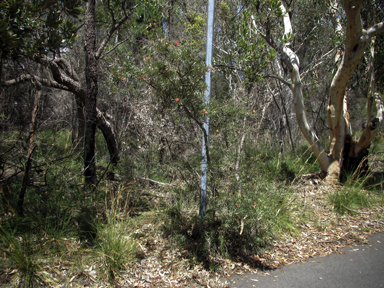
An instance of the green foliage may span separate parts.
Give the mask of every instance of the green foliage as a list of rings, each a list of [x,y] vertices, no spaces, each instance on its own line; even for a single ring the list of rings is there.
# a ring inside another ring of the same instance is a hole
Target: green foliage
[[[38,276],[37,272],[41,270],[41,268],[37,260],[36,254],[39,254],[39,247],[33,240],[29,234],[24,234],[20,237],[17,233],[17,227],[13,228],[9,226],[0,226],[1,252],[4,256],[3,262],[0,265],[3,269],[6,267],[11,267],[12,269],[16,269],[19,274],[20,280],[24,287],[33,287],[43,285],[44,281]]]
[[[295,207],[291,202],[292,196],[290,192],[285,189],[280,189],[272,184],[260,183],[248,190],[243,189],[241,197],[231,191],[221,192],[218,197],[210,200],[210,208],[205,219],[200,219],[194,214],[186,213],[186,207],[190,206],[186,197],[179,197],[167,211],[168,218],[164,227],[164,233],[184,249],[189,251],[191,260],[204,264],[206,268],[211,268],[214,263],[210,260],[218,256],[246,262],[254,265],[251,256],[260,253],[271,244],[273,239],[282,233],[293,233],[297,232],[293,218]]]
[[[244,155],[242,162],[243,176],[243,182],[248,183],[247,185],[257,182],[260,176],[269,181],[284,182],[290,184],[301,175],[309,173],[317,173],[320,169],[318,164],[309,146],[307,145],[298,146],[295,152],[289,151],[283,152],[279,146],[275,147],[268,145],[253,146],[252,143],[245,142]]]
[[[352,173],[345,175],[345,180],[342,186],[333,193],[329,195],[329,199],[337,213],[343,214],[347,213],[352,214],[358,213],[357,209],[369,207],[378,203],[383,203],[384,196],[383,189],[384,179],[382,169],[383,169],[381,157],[380,153],[375,153],[378,151],[382,151],[384,144],[382,135],[379,132],[379,136],[372,141],[372,145],[370,149],[370,154],[367,160],[370,165],[369,169],[366,171],[358,168]]]
[[[203,114],[203,93],[205,86],[204,79],[204,75],[206,68],[201,59],[201,46],[193,39],[187,39],[182,42],[177,41],[171,42],[167,40],[160,40],[154,43],[152,47],[146,46],[146,56],[143,60],[145,65],[139,74],[141,80],[153,88],[156,94],[159,98],[163,107],[173,107],[173,111],[182,111],[192,118],[198,120]],[[178,97],[179,102],[174,101]]]
[[[264,73],[263,73],[269,62],[275,58],[275,51],[272,49],[266,49],[266,42],[255,32],[253,27],[249,27],[252,22],[251,15],[253,15],[253,5],[249,3],[245,4],[234,1],[230,2],[223,1],[219,3],[219,10],[217,24],[220,27],[219,36],[222,39],[221,44],[221,48],[217,53],[214,64],[220,67],[224,77],[227,74],[236,74],[236,70],[241,71],[239,74],[240,77],[236,77],[232,80],[237,82],[241,79],[244,83],[246,88],[252,87],[258,82],[262,80]],[[258,1],[255,6],[263,7],[261,10],[268,10],[263,13],[256,12],[256,19],[257,23],[265,21],[265,19],[273,19],[273,17],[280,17],[281,12],[279,6],[277,8],[274,0],[272,3],[272,9],[264,7],[266,1]],[[227,68],[236,69],[235,73]],[[236,45],[231,44],[236,43]]]
[[[115,280],[115,274],[124,268],[126,264],[133,260],[137,256],[140,249],[136,240],[132,238],[133,228],[132,221],[127,220],[126,217],[130,211],[127,210],[130,209],[128,203],[129,199],[122,197],[130,190],[126,187],[119,187],[116,191],[116,196],[113,190],[107,191],[106,189],[105,200],[107,202],[107,197],[109,197],[109,203],[105,203],[106,205],[111,207],[105,213],[105,220],[98,223],[98,241],[104,263],[110,280]],[[124,208],[123,209],[121,203],[125,203]]]
[[[189,258],[193,261],[204,264],[206,268],[210,269],[216,265],[213,261],[218,256],[247,262],[253,265],[257,265],[250,256],[256,254],[261,254],[276,238],[283,234],[294,234],[298,232],[297,225],[302,219],[306,217],[297,205],[294,193],[284,183],[290,184],[296,176],[317,168],[316,161],[304,147],[299,149],[303,159],[298,161],[298,154],[285,154],[276,159],[275,150],[269,146],[256,149],[247,144],[244,149],[245,153],[239,173],[241,181],[237,182],[228,168],[230,161],[234,162],[236,155],[225,153],[225,157],[221,157],[221,168],[214,162],[211,176],[213,195],[209,192],[207,217],[203,220],[197,217],[194,207],[194,197],[185,190],[175,189],[173,193],[173,203],[166,211],[167,219],[164,226],[164,233],[184,249],[190,252]],[[241,196],[238,195],[241,186]]]
[[[99,228],[99,242],[102,257],[105,264],[106,269],[110,278],[114,279],[116,273],[125,268],[125,264],[131,262],[135,258],[139,251],[139,247],[137,243],[131,236],[130,228],[129,223],[122,221],[114,221],[111,219],[109,219],[108,223]]]
[[[38,131],[32,158],[32,171],[25,199],[25,217],[21,220],[14,216],[26,161],[28,133],[2,133],[0,141],[1,197],[0,209],[4,258],[3,266],[16,268],[25,279],[38,279],[40,258],[49,263],[72,257],[93,256],[112,281],[139,252],[139,242],[160,227],[171,248],[173,243],[187,253],[192,265],[202,263],[208,269],[218,268],[217,258],[229,258],[257,265],[252,256],[263,252],[281,235],[298,233],[298,225],[309,212],[299,209],[294,186],[302,174],[319,172],[319,166],[309,146],[294,143],[295,153],[280,144],[286,124],[280,124],[282,111],[272,95],[276,90],[273,82],[263,82],[265,74],[276,74],[276,51],[269,48],[261,33],[276,43],[286,43],[302,57],[303,84],[306,101],[311,101],[314,94],[323,95],[329,93],[321,81],[330,82],[334,67],[321,58],[341,43],[337,36],[333,36],[332,24],[328,17],[329,5],[323,1],[309,2],[300,0],[288,8],[289,12],[302,11],[300,17],[291,17],[292,21],[302,21],[305,25],[295,27],[294,34],[284,35],[282,25],[281,0],[224,1],[218,2],[213,67],[205,67],[205,8],[199,7],[199,1],[186,5],[177,1],[150,0],[146,1],[99,1],[97,8],[97,33],[102,37],[108,30],[106,25],[124,17],[123,2],[128,10],[136,5],[129,19],[107,46],[100,65],[102,97],[99,102],[101,110],[113,115],[110,119],[121,145],[121,161],[118,167],[110,167],[105,142],[101,133],[96,134],[96,162],[119,174],[119,182],[106,180],[107,171],[98,171],[99,181],[91,188],[83,186],[82,151],[74,150],[70,130],[43,128]],[[80,1],[30,1],[26,3],[13,0],[1,2],[0,41],[2,57],[17,56],[18,52],[45,53],[73,43],[76,30],[72,20],[79,15]],[[329,197],[334,209],[340,213],[355,213],[357,208],[371,205],[371,194],[379,195],[383,202],[384,194],[366,186],[371,181],[358,182],[351,176],[346,185]],[[200,174],[201,122],[207,114],[210,118],[208,211],[204,220],[197,217]],[[318,122],[326,121],[318,115],[328,102],[323,98],[311,104],[307,111],[318,132]],[[212,98],[208,105],[204,105],[205,75],[208,68],[212,73]],[[72,252],[68,247],[69,242],[79,244]],[[144,222],[151,228],[137,232]],[[80,60],[74,69],[82,69],[84,63]],[[319,80],[304,78],[316,73]],[[63,122],[74,121],[72,113]],[[373,143],[382,148],[382,138]],[[1,113],[0,120],[7,121],[7,115]],[[320,48],[319,39],[328,39]],[[38,127],[44,127],[45,122],[39,120]],[[68,60],[77,55],[67,53]]]
[[[40,262],[50,263],[59,259],[68,259],[75,253],[71,250],[72,244],[81,242],[83,247],[93,247],[105,262],[108,272],[111,277],[137,254],[138,247],[135,241],[127,237],[132,228],[127,222],[117,215],[122,207],[132,210],[132,205],[141,199],[135,197],[130,189],[124,187],[120,189],[116,198],[110,199],[113,207],[111,216],[105,218],[100,215],[104,209],[100,208],[105,199],[106,209],[110,204],[105,197],[105,189],[116,190],[113,185],[101,185],[92,189],[87,189],[82,185],[81,158],[73,149],[70,137],[71,133],[65,130],[41,130],[38,135],[39,141],[34,153],[33,168],[39,167],[40,172],[33,176],[34,186],[28,186],[26,197],[25,218],[17,218],[13,213],[17,200],[17,196],[20,185],[16,178],[2,179],[1,224],[0,228],[1,254],[5,256],[0,261],[1,269],[16,269],[22,286],[33,287],[46,284],[46,275],[42,274]],[[2,137],[8,136],[7,141],[1,141],[2,148],[0,156],[6,168],[25,153],[22,147],[15,145],[16,141],[10,141],[14,136],[17,140],[17,136],[13,133],[8,135],[2,133]],[[91,252],[79,250],[81,257],[88,257]],[[12,151],[16,153],[10,155]]]
[[[370,207],[370,202],[368,193],[359,187],[344,187],[329,195],[330,201],[334,208],[337,213],[344,214],[346,213],[353,214],[359,213],[354,209],[358,209],[364,207]]]
[[[82,178],[81,171],[81,163],[75,161],[81,156],[74,152],[69,131],[55,131],[47,130],[39,132],[37,139],[39,144],[34,149],[32,166],[30,176],[30,180],[25,198],[25,203],[26,213],[30,218],[35,219],[44,230],[45,225],[44,222],[57,221],[57,225],[64,227],[68,225],[68,212],[74,207],[73,199],[81,198],[81,187],[79,184]],[[1,147],[3,152],[0,156],[2,163],[2,168],[5,173],[5,177],[1,179],[2,191],[2,200],[0,207],[2,213],[13,213],[17,204],[18,196],[24,174],[22,166],[25,162],[27,153],[24,142],[21,136],[14,133],[9,135],[3,134],[4,140]],[[15,142],[10,139],[17,139]]]
[[[358,213],[356,209],[368,207],[373,203],[373,196],[370,192],[365,189],[372,175],[357,175],[356,173],[347,176],[347,179],[342,187],[329,195],[329,199],[334,208],[337,213],[342,214],[348,213],[350,214],[354,214]]]
[[[17,57],[21,52],[26,53],[31,56],[37,53],[46,53],[49,51],[55,51],[60,47],[67,46],[76,40],[77,27],[70,19],[70,17],[78,17],[81,12],[81,2],[78,0],[52,1],[42,0],[28,2],[20,0],[9,0],[0,2],[0,34],[1,38],[0,45],[1,57],[6,58],[10,56]]]

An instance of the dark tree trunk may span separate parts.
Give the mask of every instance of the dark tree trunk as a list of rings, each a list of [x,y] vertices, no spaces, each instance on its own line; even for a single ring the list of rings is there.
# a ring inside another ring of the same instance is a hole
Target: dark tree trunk
[[[110,160],[113,165],[117,165],[119,159],[118,156],[118,150],[115,135],[112,128],[110,123],[105,119],[100,111],[101,110],[97,110],[97,124],[99,128],[103,134],[104,138],[106,141],[110,156]]]
[[[369,151],[369,147],[363,149],[355,156],[353,152],[356,144],[351,135],[347,135],[345,139],[344,147],[343,152],[343,157],[341,171],[340,181],[343,182],[347,181],[350,176],[354,175],[357,177],[363,176],[367,174],[369,170],[368,159]]]
[[[36,118],[38,107],[39,100],[42,92],[40,83],[36,84],[37,95],[35,96],[32,114],[31,121],[31,125],[29,139],[28,151],[27,160],[25,166],[25,171],[22,183],[22,186],[19,195],[17,206],[17,212],[19,216],[24,217],[24,202],[26,191],[30,181],[30,176],[29,178],[31,168],[32,160],[32,156],[34,149],[34,141],[36,134]]]
[[[82,100],[77,97],[76,98],[76,105],[77,127],[77,134],[76,145],[76,149],[81,149],[83,146],[85,134],[85,107],[85,103],[81,101]]]
[[[72,144],[75,149],[77,149],[77,143],[78,143],[77,139],[78,123],[78,119],[76,111],[77,111],[76,108],[77,107],[76,100],[77,99],[73,98],[72,103],[72,119],[71,123],[72,129],[71,133],[72,135]]]
[[[161,137],[160,141],[159,158],[159,164],[162,165],[164,160],[165,153],[166,141],[165,137]]]
[[[89,0],[86,2],[85,23],[85,44],[86,66],[86,77],[87,89],[85,101],[86,122],[85,129],[84,156],[84,163],[85,169],[84,174],[86,183],[90,184],[96,181],[95,145],[95,143],[97,114],[96,109],[98,88],[97,83],[97,72],[96,47],[95,18],[95,0]]]
[[[72,122],[72,139],[73,147],[74,147],[76,151],[81,151],[79,150],[83,148],[85,131],[85,107],[84,100],[85,102],[85,98],[84,96],[83,102],[77,95],[73,100],[73,106],[72,108],[74,112],[74,114]]]

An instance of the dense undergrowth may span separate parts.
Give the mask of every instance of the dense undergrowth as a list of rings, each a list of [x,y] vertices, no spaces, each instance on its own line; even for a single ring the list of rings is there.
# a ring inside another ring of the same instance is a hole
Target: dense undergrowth
[[[122,154],[119,167],[110,167],[101,137],[97,138],[98,164],[103,167],[98,170],[99,181],[91,187],[84,186],[81,153],[73,148],[69,130],[48,130],[39,132],[33,155],[32,172],[29,179],[24,204],[24,217],[17,215],[18,196],[23,182],[26,151],[24,138],[18,133],[1,134],[1,197],[0,210],[1,220],[0,237],[1,245],[0,270],[6,271],[0,275],[0,282],[25,287],[53,286],[57,283],[69,283],[73,281],[63,273],[55,278],[46,273],[66,265],[77,273],[76,282],[81,286],[81,270],[98,264],[100,276],[113,283],[129,262],[144,259],[140,244],[145,239],[157,233],[171,246],[184,251],[190,266],[202,265],[209,270],[220,269],[221,259],[229,259],[253,265],[260,265],[253,257],[269,248],[273,240],[284,234],[294,234],[299,232],[299,225],[311,217],[298,200],[294,185],[307,173],[316,173],[319,169],[315,159],[307,147],[298,147],[295,152],[285,152],[267,143],[256,147],[249,143],[245,143],[239,169],[235,170],[236,153],[232,155],[227,147],[218,147],[212,156],[207,216],[202,220],[198,216],[199,182],[199,157],[191,154],[189,158],[170,152],[160,164],[157,154],[152,155],[151,149],[131,151]],[[373,171],[363,177],[351,174],[344,185],[328,198],[337,213],[355,213],[358,209],[384,200],[381,180]],[[116,176],[114,181],[107,179],[107,169]],[[141,229],[149,224],[153,228],[149,230]],[[238,181],[235,176],[236,172],[240,176]]]

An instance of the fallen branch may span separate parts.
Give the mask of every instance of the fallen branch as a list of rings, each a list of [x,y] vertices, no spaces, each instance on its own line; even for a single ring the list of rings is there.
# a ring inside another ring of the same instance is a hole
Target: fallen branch
[[[173,186],[172,184],[166,183],[161,182],[153,180],[148,178],[142,177],[137,177],[138,179],[150,182],[151,183],[152,183],[163,186]]]

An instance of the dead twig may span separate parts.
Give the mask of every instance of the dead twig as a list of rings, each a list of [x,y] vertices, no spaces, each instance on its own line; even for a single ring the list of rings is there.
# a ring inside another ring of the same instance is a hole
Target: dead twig
[[[152,183],[162,186],[174,186],[174,185],[167,183],[165,183],[157,181],[144,177],[137,177],[137,179],[138,179],[150,182],[151,183]]]

